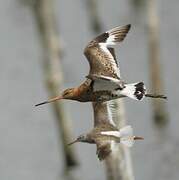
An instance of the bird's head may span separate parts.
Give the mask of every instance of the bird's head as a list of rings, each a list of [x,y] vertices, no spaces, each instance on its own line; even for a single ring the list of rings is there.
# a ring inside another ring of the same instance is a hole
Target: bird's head
[[[75,88],[69,88],[65,90],[64,90],[62,94],[58,96],[51,98],[48,100],[37,104],[34,106],[39,106],[45,104],[57,101],[58,100],[65,99],[69,99],[76,100],[77,99],[76,96],[77,98],[77,93],[76,92],[78,91],[75,91]]]
[[[65,90],[64,90],[62,94],[63,99],[74,99],[75,97],[75,88],[69,88]]]
[[[78,138],[67,145],[71,145],[77,142],[87,142],[87,138],[85,134],[81,134],[83,135],[78,136]]]

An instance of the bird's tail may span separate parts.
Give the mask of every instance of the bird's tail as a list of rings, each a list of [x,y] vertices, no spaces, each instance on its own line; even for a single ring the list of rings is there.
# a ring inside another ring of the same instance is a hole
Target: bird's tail
[[[135,136],[133,134],[133,130],[131,126],[126,126],[122,128],[122,130],[121,128],[119,132],[120,134],[120,143],[123,144],[128,147],[132,147],[134,143],[135,140],[141,140],[145,139],[143,137]]]
[[[144,98],[146,91],[146,90],[145,86],[143,82],[136,82],[138,83],[126,84],[125,83],[125,88],[121,90],[121,92],[120,93],[125,96],[129,97],[136,100],[142,100]]]
[[[120,130],[120,143],[126,145],[127,147],[131,147],[134,143],[134,141],[133,130],[131,126],[126,126],[121,129]]]
[[[133,134],[133,130],[131,126],[129,125],[127,126],[126,126],[122,128],[118,131],[104,131],[100,133],[103,135],[113,136],[119,138],[119,142],[122,144],[123,144],[128,147],[131,147],[134,143],[135,140],[143,140],[143,138],[139,136],[134,136]]]

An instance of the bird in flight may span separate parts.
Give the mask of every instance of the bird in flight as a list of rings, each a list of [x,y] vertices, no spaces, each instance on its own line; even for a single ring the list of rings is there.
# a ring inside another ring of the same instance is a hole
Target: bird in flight
[[[80,135],[77,139],[67,145],[71,145],[77,142],[81,142],[93,144],[96,144],[97,148],[97,149],[96,153],[99,159],[99,160],[103,160],[109,156],[117,146],[115,146],[119,143],[120,143],[128,147],[131,147],[134,143],[135,140],[143,140],[143,138],[138,136],[134,136],[133,134],[133,130],[131,126],[126,126],[120,129],[120,130],[114,125],[113,125],[106,121],[103,122],[101,121],[102,122],[95,127],[88,133],[86,134]]]
[[[134,144],[135,140],[143,140],[143,137],[133,135],[133,130],[131,126],[125,126],[120,129],[118,128],[117,127],[114,121],[118,116],[117,115],[115,106],[114,101],[109,101],[101,103],[97,102],[93,103],[94,113],[95,116],[94,121],[94,128],[89,132],[85,134],[78,136],[75,140],[68,144],[69,145],[79,142],[94,144],[96,144],[97,148],[97,149],[96,153],[99,159],[99,160],[103,160],[107,158],[111,154],[115,152],[119,149],[119,144],[122,144],[128,147],[130,147]]]
[[[122,80],[120,76],[120,71],[119,67],[114,50],[114,46],[121,43],[125,38],[131,26],[129,23],[128,25],[122,26],[117,27],[103,33],[95,38],[88,44],[84,50],[84,54],[89,62],[90,68],[89,74],[86,76],[86,80],[80,86],[73,88],[69,88],[65,90],[58,96],[37,104],[34,106],[38,106],[52,102],[63,99],[67,99],[74,100],[82,102],[102,102],[123,97],[128,97],[137,100],[141,100],[145,97],[157,98],[161,98],[166,99],[166,96],[162,95],[154,94],[147,94],[145,86],[143,82],[138,82],[129,84]]]

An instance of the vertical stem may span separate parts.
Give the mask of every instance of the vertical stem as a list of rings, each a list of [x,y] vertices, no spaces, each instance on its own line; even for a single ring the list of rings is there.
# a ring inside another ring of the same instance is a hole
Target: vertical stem
[[[54,0],[36,0],[34,4],[34,13],[36,20],[43,47],[44,59],[43,63],[45,79],[46,79],[46,85],[49,91],[50,96],[57,96],[62,86],[62,72],[61,68],[60,59],[61,51],[59,41],[59,37],[57,32],[54,11]],[[68,172],[69,168],[77,165],[77,161],[76,158],[73,147],[75,146],[67,147],[67,143],[71,140],[71,125],[69,119],[67,116],[63,103],[55,102],[57,103],[53,103],[53,107],[54,113],[56,117],[57,123],[61,137],[64,155],[65,170]]]
[[[124,171],[124,178],[122,179],[129,180],[134,180],[133,170],[132,165],[132,161],[130,152],[129,148],[127,148],[123,146],[119,145],[122,147],[118,150],[121,151],[118,153],[122,155],[117,157],[121,159],[118,160],[122,161],[122,159],[125,163],[125,167],[124,165],[119,167],[121,171]],[[126,125],[126,121],[125,110],[124,103],[122,99],[117,99],[116,102],[117,116],[116,114],[117,120],[116,122],[115,122],[118,128],[119,129],[120,129]],[[123,159],[120,158],[123,157]]]
[[[150,70],[152,87],[154,92],[159,94],[163,92],[163,84],[161,76],[161,70],[160,57],[159,38],[159,19],[157,13],[157,4],[156,0],[149,0],[148,2],[147,0],[148,16],[148,26],[149,34],[148,32],[149,46],[149,50]],[[152,103],[153,103],[154,117],[156,123],[161,124],[161,125],[166,123],[167,121],[167,114],[166,109],[165,102],[160,100],[155,99]]]
[[[97,5],[98,1],[94,0],[87,0],[87,8],[89,12],[89,16],[91,25],[94,32],[100,32],[102,28],[102,26],[101,22],[99,18],[98,10],[98,6]]]
[[[117,175],[117,179],[124,180],[134,180],[134,178],[132,166],[132,162],[131,157],[130,150],[122,145],[117,145],[119,146],[118,150],[119,149],[114,155],[113,153],[113,158],[115,163],[116,171],[118,172]],[[113,102],[115,102],[116,116],[113,118],[115,123],[118,128],[119,129],[120,129],[126,125],[125,110],[124,103],[122,99],[118,99]]]
[[[107,180],[134,180],[133,172],[132,169],[130,153],[128,149],[121,145],[116,145],[120,147],[118,147],[118,151],[114,152],[105,160],[106,170]],[[102,121],[109,121],[108,117],[109,117],[107,109],[107,103],[93,103],[94,115],[94,125]],[[119,128],[123,127],[125,124],[125,117],[124,108],[122,100],[116,100],[115,103],[115,108],[117,112],[115,119],[114,119],[117,126]]]
[[[137,7],[137,9],[141,7],[142,7],[145,2],[146,1],[140,0],[131,0],[133,7],[134,5],[136,9]]]

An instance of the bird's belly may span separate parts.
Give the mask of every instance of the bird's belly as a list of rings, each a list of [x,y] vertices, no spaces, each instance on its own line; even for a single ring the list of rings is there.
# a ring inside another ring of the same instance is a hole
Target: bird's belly
[[[114,92],[113,90],[111,94],[113,95],[111,95],[113,100],[114,99],[125,97],[125,96],[121,94],[121,90],[115,90]]]
[[[115,99],[122,97],[121,93],[120,95],[120,90],[116,90],[114,91],[108,91],[108,93],[105,93],[101,92],[100,95],[99,99],[101,99],[105,101],[107,101]]]
[[[91,102],[89,101],[96,102],[101,102],[108,101],[114,99],[118,99],[116,98],[124,97],[120,94],[120,90],[116,90],[118,91],[97,91],[85,93],[85,95],[78,101],[85,102]]]
[[[101,80],[95,80],[93,86],[93,90],[96,91],[113,91],[116,87],[116,85],[112,85],[114,84],[107,82],[106,84],[106,81],[99,79]]]
[[[110,91],[95,91],[93,94],[93,101],[99,101],[97,102],[102,101],[108,101],[112,99],[113,99],[112,96],[112,95]]]

